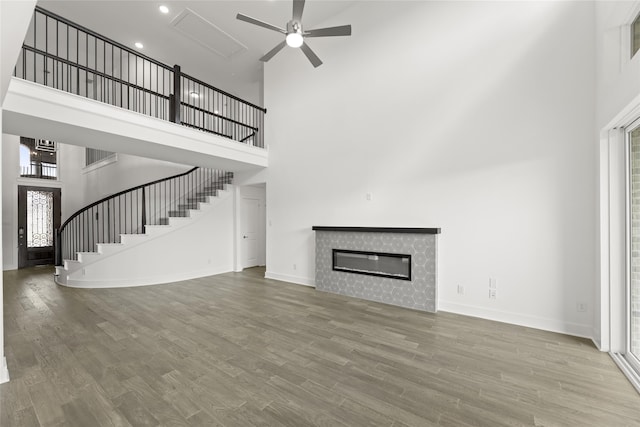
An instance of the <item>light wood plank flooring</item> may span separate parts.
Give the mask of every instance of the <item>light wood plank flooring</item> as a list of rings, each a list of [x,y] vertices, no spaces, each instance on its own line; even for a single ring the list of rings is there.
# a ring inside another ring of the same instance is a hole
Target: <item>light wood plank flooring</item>
[[[264,269],[255,269],[166,285],[123,289],[81,290],[55,286],[50,268],[38,268],[4,273],[6,354],[12,381],[0,386],[0,426],[58,426],[399,426],[640,426],[640,398],[607,355],[599,352],[589,340],[445,313],[435,315],[313,291],[309,288],[263,279]]]

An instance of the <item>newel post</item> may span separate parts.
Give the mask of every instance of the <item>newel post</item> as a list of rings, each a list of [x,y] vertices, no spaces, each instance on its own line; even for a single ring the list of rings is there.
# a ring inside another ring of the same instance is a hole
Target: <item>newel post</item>
[[[146,224],[146,194],[145,187],[142,187],[142,204],[141,215],[142,233],[146,232],[145,231],[144,228]]]
[[[59,229],[55,229],[54,240],[54,251],[55,265],[58,266],[62,266],[63,264],[61,236],[61,233]]]
[[[181,69],[179,65],[174,65],[173,72],[173,92],[170,96],[169,104],[169,121],[176,123],[181,124],[181,92],[182,94],[181,85]]]

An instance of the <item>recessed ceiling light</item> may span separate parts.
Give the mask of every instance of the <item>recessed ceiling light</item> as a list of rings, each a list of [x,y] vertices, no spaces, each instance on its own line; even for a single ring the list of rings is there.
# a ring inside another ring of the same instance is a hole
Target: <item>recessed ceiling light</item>
[[[219,110],[214,110],[214,114],[219,114]]]
[[[140,42],[135,42],[134,44],[136,48],[141,49],[145,46]]]
[[[199,93],[198,93],[194,91],[190,92],[190,94],[191,97],[196,99],[199,98]]]
[[[169,8],[167,6],[163,5],[162,5],[160,6],[159,7],[159,11],[164,14],[168,14],[169,12]]]

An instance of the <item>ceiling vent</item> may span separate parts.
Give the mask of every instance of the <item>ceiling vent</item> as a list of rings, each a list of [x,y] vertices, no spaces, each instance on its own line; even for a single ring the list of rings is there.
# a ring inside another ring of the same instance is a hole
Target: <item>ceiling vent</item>
[[[171,22],[172,27],[194,41],[213,52],[227,59],[231,59],[234,55],[246,51],[247,47],[212,23],[190,9],[186,8],[177,16]]]

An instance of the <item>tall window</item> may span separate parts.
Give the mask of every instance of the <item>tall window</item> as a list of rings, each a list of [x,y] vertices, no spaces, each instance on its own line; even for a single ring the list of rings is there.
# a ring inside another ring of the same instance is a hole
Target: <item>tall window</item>
[[[631,28],[631,58],[640,50],[640,13],[632,23]]]
[[[57,166],[57,154],[56,145],[53,141],[21,137],[20,140],[20,176],[23,177],[56,180],[58,175]]]

